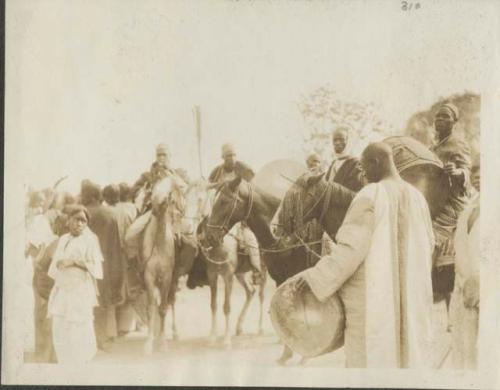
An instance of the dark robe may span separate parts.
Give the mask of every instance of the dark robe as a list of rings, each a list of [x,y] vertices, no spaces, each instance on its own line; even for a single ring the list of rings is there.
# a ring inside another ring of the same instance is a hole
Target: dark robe
[[[362,188],[364,184],[363,175],[363,171],[360,163],[358,159],[354,157],[348,156],[338,171],[333,179],[334,182],[342,185],[353,191],[358,192]],[[330,182],[331,178],[332,171],[334,164],[335,160],[330,166],[327,172],[326,176],[326,180]]]
[[[244,163],[240,161],[235,161],[234,172],[236,176],[241,178],[248,182],[252,180],[255,174],[251,168]],[[215,183],[220,182],[224,175],[224,164],[220,164],[212,170],[209,176],[208,181],[211,183]]]
[[[450,194],[445,204],[437,214],[433,221],[433,226],[436,240],[435,265],[439,266],[453,264],[454,254],[454,250],[453,239],[458,218],[468,201],[469,197],[469,181],[471,161],[470,156],[470,150],[467,144],[457,136],[451,134],[432,148],[432,150],[444,164],[452,162],[461,173],[459,176],[449,178]],[[442,245],[448,241],[448,245]]]
[[[103,265],[103,280],[98,280],[99,300],[100,306],[118,305],[124,302],[124,290],[125,258],[121,248],[118,222],[112,208],[108,206],[100,205],[98,206],[87,206],[90,216],[89,227],[98,238],[104,260]]]
[[[59,241],[59,237],[50,243],[45,249],[35,266],[33,277],[33,284],[35,296],[35,308],[34,312],[35,326],[35,360],[39,363],[55,363],[57,360],[53,344],[52,331],[52,322],[50,318],[47,318],[48,300],[55,281],[48,276],[48,270]]]

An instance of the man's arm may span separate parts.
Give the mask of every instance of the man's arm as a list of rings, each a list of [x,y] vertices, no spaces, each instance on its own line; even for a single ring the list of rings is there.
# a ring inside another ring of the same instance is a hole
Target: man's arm
[[[368,254],[374,229],[374,209],[373,200],[363,196],[355,199],[348,212],[345,219],[336,236],[337,243],[333,244],[330,255],[324,256],[314,267],[303,272],[303,276],[306,281],[317,298],[322,301],[326,299],[337,291],[355,272],[364,260]]]
[[[451,157],[449,162],[454,163],[455,167],[451,175],[452,180],[456,187],[462,191],[465,191],[468,184],[468,179],[470,174],[471,162],[470,150],[467,144],[463,140],[458,140],[455,147],[456,151]]]
[[[364,185],[365,180],[364,176],[364,172],[361,165],[360,161],[356,158],[355,161],[353,165],[352,174],[352,181],[351,190],[358,192]]]
[[[139,191],[145,184],[147,182],[150,180],[150,176],[148,172],[144,172],[146,173],[141,174],[140,178],[136,181],[132,187],[132,192],[134,199],[137,195],[137,194]]]
[[[240,161],[239,160],[236,164],[235,170],[238,176],[245,180],[245,181],[250,182],[253,178],[255,175],[254,171],[247,165],[244,163]]]

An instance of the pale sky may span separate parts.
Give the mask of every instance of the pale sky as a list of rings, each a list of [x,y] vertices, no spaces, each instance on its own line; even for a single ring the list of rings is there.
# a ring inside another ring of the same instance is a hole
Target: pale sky
[[[475,7],[473,2],[437,1],[421,1],[422,8],[411,12],[401,11],[399,1],[233,1],[24,0],[7,2],[6,91],[6,143],[15,141],[19,147],[10,156],[24,182],[39,187],[52,185],[57,178],[70,175],[63,188],[77,192],[81,179],[89,178],[101,184],[124,181],[133,182],[153,162],[155,145],[162,140],[171,146],[174,166],[185,167],[194,177],[198,172],[192,107],[199,104],[202,114],[202,161],[205,177],[220,158],[220,145],[232,141],[237,147],[239,157],[257,170],[267,162],[279,158],[303,159],[301,142],[304,126],[296,105],[301,96],[328,84],[342,97],[374,103],[380,107],[382,116],[401,130],[414,111],[425,109],[442,96],[466,91],[479,92],[487,82],[483,65],[491,54],[484,44],[491,32],[487,16],[488,7]]]

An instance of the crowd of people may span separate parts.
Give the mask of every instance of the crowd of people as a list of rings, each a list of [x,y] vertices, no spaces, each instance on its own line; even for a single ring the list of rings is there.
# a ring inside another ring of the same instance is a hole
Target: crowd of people
[[[440,108],[435,117],[436,143],[432,150],[442,162],[449,181],[451,195],[442,210],[431,220],[428,206],[422,194],[412,186],[401,179],[395,165],[391,148],[382,143],[370,144],[359,159],[347,153],[349,128],[337,127],[332,134],[334,159],[326,170],[320,156],[314,152],[306,158],[307,169],[314,174],[324,173],[325,180],[345,185],[357,194],[336,237],[325,238],[323,256],[314,266],[294,278],[299,288],[309,287],[320,301],[339,292],[346,311],[345,349],[347,367],[362,367],[384,365],[403,367],[412,366],[425,359],[424,349],[428,347],[429,321],[433,294],[442,292],[449,310],[453,360],[456,368],[474,368],[477,360],[477,336],[479,309],[479,156],[471,156],[467,144],[454,134],[453,129],[459,118],[458,109],[450,102]],[[26,254],[34,263],[33,287],[35,300],[35,356],[37,362],[83,362],[91,360],[98,350],[106,351],[116,338],[139,327],[140,321],[128,301],[133,286],[130,273],[133,264],[134,254],[127,246],[129,228],[152,209],[151,194],[156,184],[167,176],[174,175],[188,184],[189,179],[183,171],[172,168],[168,146],[161,144],[156,147],[156,159],[149,169],[131,186],[125,183],[107,185],[104,189],[88,180],[83,180],[79,196],[61,195],[51,190],[32,192],[28,204]],[[223,183],[238,177],[250,182],[254,176],[253,170],[238,159],[231,143],[222,146],[223,163],[211,172],[206,190],[216,189]],[[240,240],[249,244],[251,263],[257,273],[262,272],[256,238],[244,223],[239,232]],[[310,228],[311,235],[324,234],[314,222]],[[382,325],[377,309],[387,313],[387,321]],[[181,235],[193,233],[181,229]],[[208,214],[210,201],[203,212]],[[383,304],[389,300],[393,305]]]

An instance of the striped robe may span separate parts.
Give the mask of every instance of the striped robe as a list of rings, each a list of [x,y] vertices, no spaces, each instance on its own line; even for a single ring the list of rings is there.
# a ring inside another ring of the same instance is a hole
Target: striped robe
[[[415,368],[428,366],[430,361],[431,339],[432,290],[431,279],[432,254],[434,239],[428,206],[422,194],[415,188],[401,179],[388,179],[364,187],[354,199],[336,236],[337,243],[333,244],[331,254],[322,258],[313,268],[304,271],[303,275],[316,297],[322,301],[337,292],[343,302],[346,316],[345,343],[346,366],[362,368]]]

